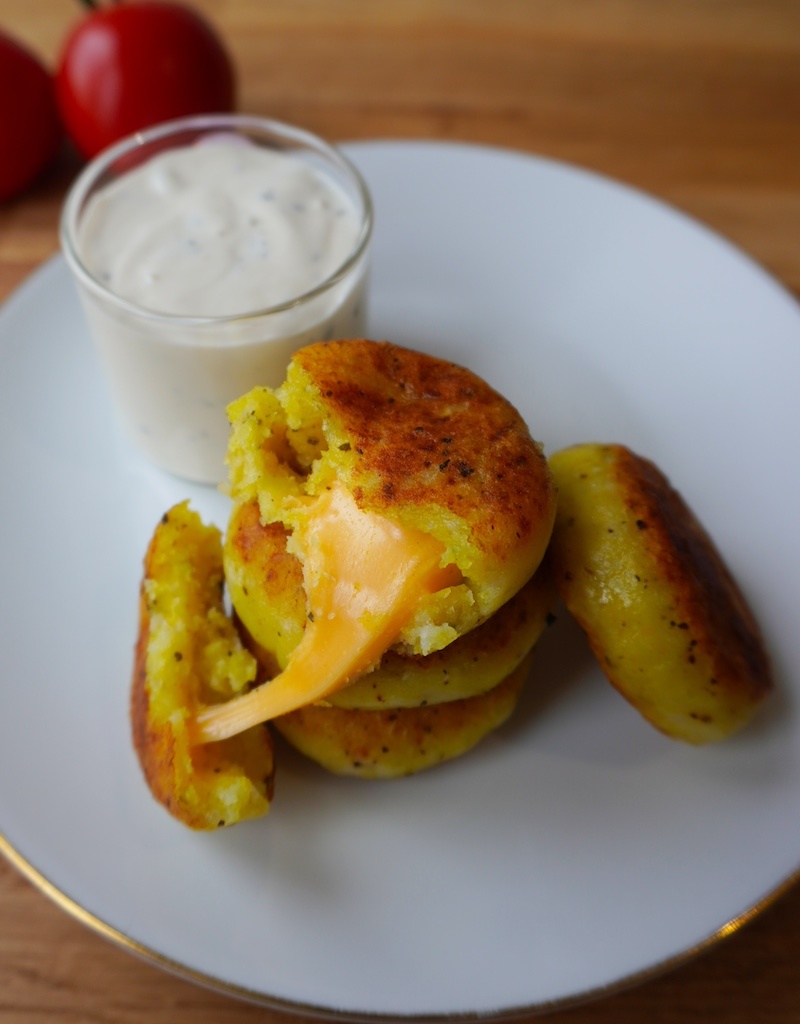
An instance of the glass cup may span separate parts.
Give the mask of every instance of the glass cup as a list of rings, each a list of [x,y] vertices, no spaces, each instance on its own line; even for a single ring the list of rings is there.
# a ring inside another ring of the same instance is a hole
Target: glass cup
[[[337,149],[306,131],[270,120],[242,115],[209,115],[170,122],[129,137],[100,154],[78,177],[64,203],[60,233],[62,250],[75,279],[92,336],[104,366],[119,420],[136,447],[162,468],[185,479],[215,484],[225,478],[224,458],[229,430],[225,407],[255,385],[279,386],[292,353],[305,344],[324,339],[363,337],[366,332],[366,292],[373,213],[369,190],[357,170]],[[214,144],[215,137],[232,138],[283,153],[304,162],[346,192],[361,223],[354,248],[335,271],[309,290],[262,309],[243,309],[235,315],[215,316],[174,315],[147,309],[118,295],[88,269],[79,232],[88,204],[99,192],[169,148]]]

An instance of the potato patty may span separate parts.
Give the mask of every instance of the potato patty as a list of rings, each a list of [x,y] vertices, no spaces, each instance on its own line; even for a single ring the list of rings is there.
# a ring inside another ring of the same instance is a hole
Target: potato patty
[[[232,623],[224,611],[221,535],[214,527],[206,527],[185,502],[172,508],[157,525],[146,554],[144,575],[140,592],[140,620],[131,693],[131,715],[134,743],[144,775],[155,798],[176,818],[195,829],[213,829],[264,814],[269,809],[273,787],[274,763],[271,736],[264,725],[218,743],[193,747],[189,727],[190,714],[199,703],[217,703],[244,691],[256,677],[256,661],[242,645]]]
[[[419,706],[460,699],[488,691],[510,674],[535,644],[556,604],[555,588],[547,566],[541,566],[529,582],[488,620],[440,651],[424,656],[391,649],[384,654],[377,668],[326,698],[334,706],[361,710]],[[248,636],[248,647],[255,653],[267,679],[284,669],[305,630],[308,621],[301,563],[286,548],[288,535],[280,523],[261,525],[256,502],[239,504],[231,516],[223,554],[227,584],[241,624]],[[259,644],[252,638],[257,634],[265,643]]]
[[[507,678],[491,690],[478,696],[427,707],[390,710],[354,710],[332,707],[308,706],[274,720],[275,727],[296,749],[332,773],[371,779],[386,779],[410,775],[463,755],[508,719],[516,706],[530,666],[530,654]]]
[[[567,607],[583,627],[608,679],[654,726],[671,737],[697,744],[723,739],[744,725],[772,688],[770,669],[757,623],[708,534],[662,473],[651,463],[619,445],[584,444],[558,452],[549,459],[558,492],[558,511],[550,551],[556,584]]]
[[[442,593],[425,596],[400,638],[419,654],[441,648],[494,613],[525,584],[540,563],[550,537],[555,510],[555,495],[547,462],[517,411],[485,382],[461,366],[392,344],[356,340],[319,343],[296,352],[288,369],[286,382],[275,392],[258,387],[229,407],[232,431],[228,454],[232,497],[236,503],[257,500],[263,523],[281,522],[292,531],[307,512],[309,501],[335,484],[347,488],[359,507],[438,540],[443,548],[442,565],[456,564],[464,581]]]

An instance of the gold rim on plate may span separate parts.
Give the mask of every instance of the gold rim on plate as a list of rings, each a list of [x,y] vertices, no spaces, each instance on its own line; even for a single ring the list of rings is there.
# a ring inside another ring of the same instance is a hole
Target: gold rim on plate
[[[406,1014],[340,1010],[289,1000],[228,982],[192,968],[153,949],[104,921],[60,889],[34,866],[0,832],[0,854],[45,896],[80,923],[117,946],[178,977],[221,994],[274,1010],[323,1020],[361,1024],[386,1024],[391,1021],[406,1021],[410,1024],[442,1024],[454,1021],[504,1021],[566,1009],[611,996],[651,980],[691,961],[734,934],[785,895],[800,879],[800,867],[759,900],[726,922],[694,945],[666,959],[611,983],[558,999],[492,1011],[421,1014]]]

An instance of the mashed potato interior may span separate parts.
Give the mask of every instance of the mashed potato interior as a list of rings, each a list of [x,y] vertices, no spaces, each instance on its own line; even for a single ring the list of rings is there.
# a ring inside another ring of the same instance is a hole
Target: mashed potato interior
[[[305,590],[308,598],[308,625],[285,670],[273,680],[225,704],[208,707],[196,717],[194,740],[201,743],[219,740],[323,698],[377,664],[384,652],[396,641],[404,625],[411,619],[421,596],[450,587],[461,578],[455,566],[441,566],[443,547],[434,537],[403,528],[382,516],[360,510],[347,488],[334,483],[317,498],[304,504],[291,541],[302,559]]]
[[[290,366],[288,382],[276,392],[259,386],[230,405],[228,412],[233,427],[228,452],[231,497],[238,503],[256,499],[264,523],[281,522],[297,537],[314,498],[341,481],[360,480],[349,490],[360,494],[365,485],[354,468],[359,455],[334,418],[326,416],[314,389],[301,386]],[[451,586],[422,594],[396,640],[410,653],[425,655],[443,648],[481,620],[472,587],[462,580]],[[471,571],[476,560],[465,525],[443,509],[404,508],[404,521],[390,520],[410,534],[426,534],[438,541],[442,564],[457,564],[463,578]],[[306,554],[291,541],[289,549],[305,561]]]

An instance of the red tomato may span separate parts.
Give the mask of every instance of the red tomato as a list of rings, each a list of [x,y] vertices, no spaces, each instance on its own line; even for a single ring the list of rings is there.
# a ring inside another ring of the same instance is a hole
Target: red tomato
[[[57,150],[61,137],[52,78],[35,56],[0,32],[0,202],[8,200],[33,182],[49,163]]]
[[[235,95],[235,80],[232,64],[217,34],[207,22],[186,6],[167,2],[137,2],[95,9],[75,29],[67,39],[56,78],[58,103],[66,130],[77,147],[87,159],[124,136],[166,120],[189,115],[233,110]]]

